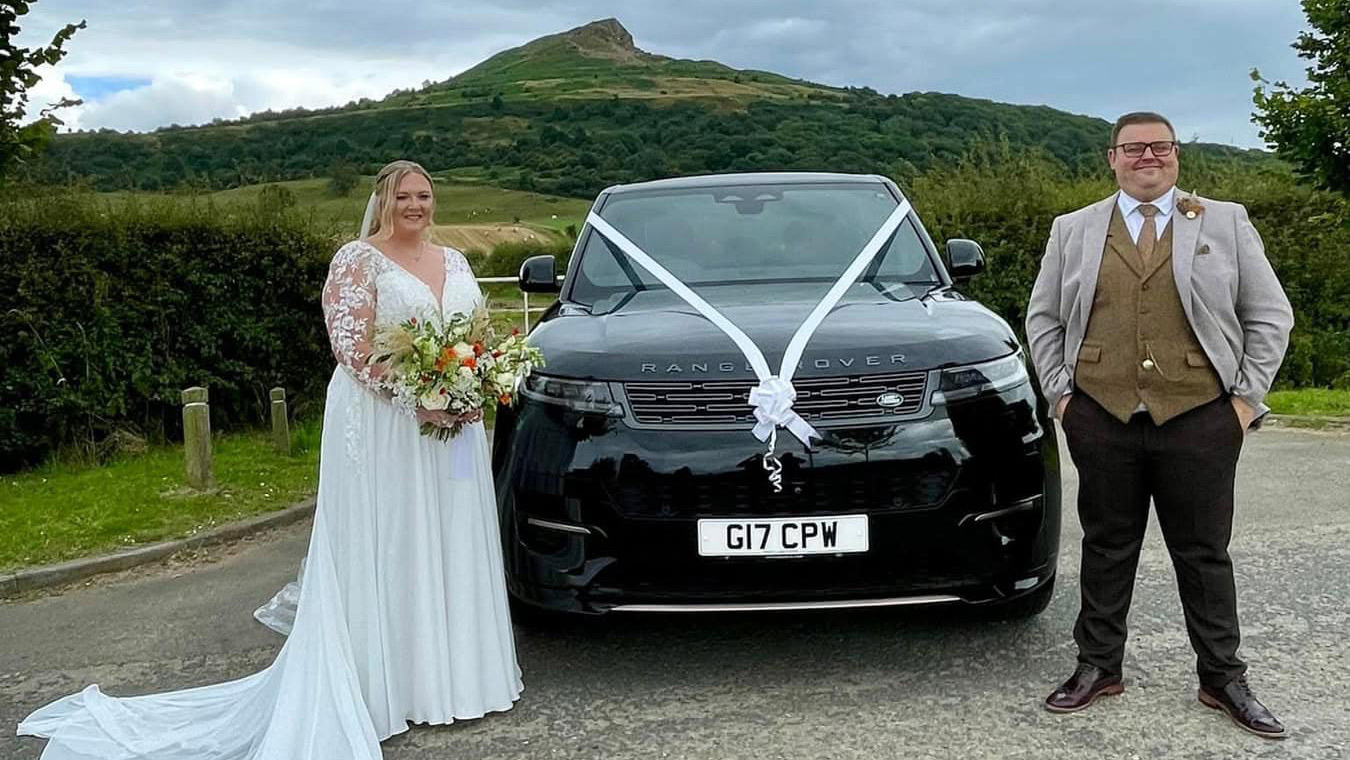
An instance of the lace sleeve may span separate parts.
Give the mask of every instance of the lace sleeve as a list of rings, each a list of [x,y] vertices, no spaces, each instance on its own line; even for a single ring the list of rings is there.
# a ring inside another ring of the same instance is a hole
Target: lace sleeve
[[[347,369],[351,376],[375,394],[387,399],[394,395],[380,382],[384,367],[370,362],[375,321],[375,311],[378,297],[370,252],[354,241],[342,247],[333,258],[322,294],[323,311],[333,354],[339,364]]]

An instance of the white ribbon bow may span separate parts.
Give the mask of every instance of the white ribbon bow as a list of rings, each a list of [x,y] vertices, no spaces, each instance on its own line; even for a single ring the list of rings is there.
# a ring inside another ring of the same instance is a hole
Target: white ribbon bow
[[[785,427],[804,443],[809,444],[811,438],[821,438],[820,434],[791,408],[796,397],[795,390],[790,382],[778,376],[770,376],[750,391],[749,402],[754,408],[754,415],[757,421],[752,432],[761,441],[767,441],[778,427]]]
[[[660,281],[731,338],[749,362],[760,383],[749,394],[757,422],[752,431],[760,441],[770,440],[770,458],[776,443],[776,429],[784,426],[808,448],[812,437],[821,438],[820,434],[791,408],[796,396],[791,379],[807,343],[828,313],[879,252],[912,209],[908,200],[902,199],[897,206],[792,336],[784,355],[778,376],[772,373],[760,349],[734,324],[623,234],[593,211],[588,215],[587,223],[621,250],[633,261]]]

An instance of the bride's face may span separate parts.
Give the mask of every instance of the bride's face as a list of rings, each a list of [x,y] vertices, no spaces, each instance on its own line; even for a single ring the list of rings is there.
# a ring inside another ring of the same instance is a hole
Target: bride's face
[[[411,235],[419,234],[427,228],[431,221],[434,199],[431,186],[423,176],[417,173],[409,173],[400,180],[395,196],[394,217],[394,226],[399,233]]]

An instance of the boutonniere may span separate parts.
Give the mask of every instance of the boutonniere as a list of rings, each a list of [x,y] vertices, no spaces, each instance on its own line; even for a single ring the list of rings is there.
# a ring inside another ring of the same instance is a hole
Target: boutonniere
[[[1187,196],[1178,200],[1176,206],[1179,211],[1188,219],[1195,219],[1204,212],[1204,206],[1197,201],[1193,196]]]

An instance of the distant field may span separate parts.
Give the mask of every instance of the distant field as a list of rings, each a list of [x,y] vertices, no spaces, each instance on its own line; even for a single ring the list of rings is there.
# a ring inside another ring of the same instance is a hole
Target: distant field
[[[435,237],[442,242],[458,247],[489,248],[496,243],[525,240],[534,235],[542,239],[559,239],[568,225],[580,226],[589,206],[588,201],[506,189],[464,181],[486,176],[482,169],[470,168],[435,173],[437,204]],[[349,196],[339,198],[330,190],[328,178],[271,183],[285,188],[295,199],[297,208],[312,212],[319,221],[334,224],[343,234],[356,235],[365,208],[372,179],[366,176]],[[216,203],[232,205],[256,204],[265,183],[201,195]],[[112,199],[159,194],[118,192],[101,194]]]

